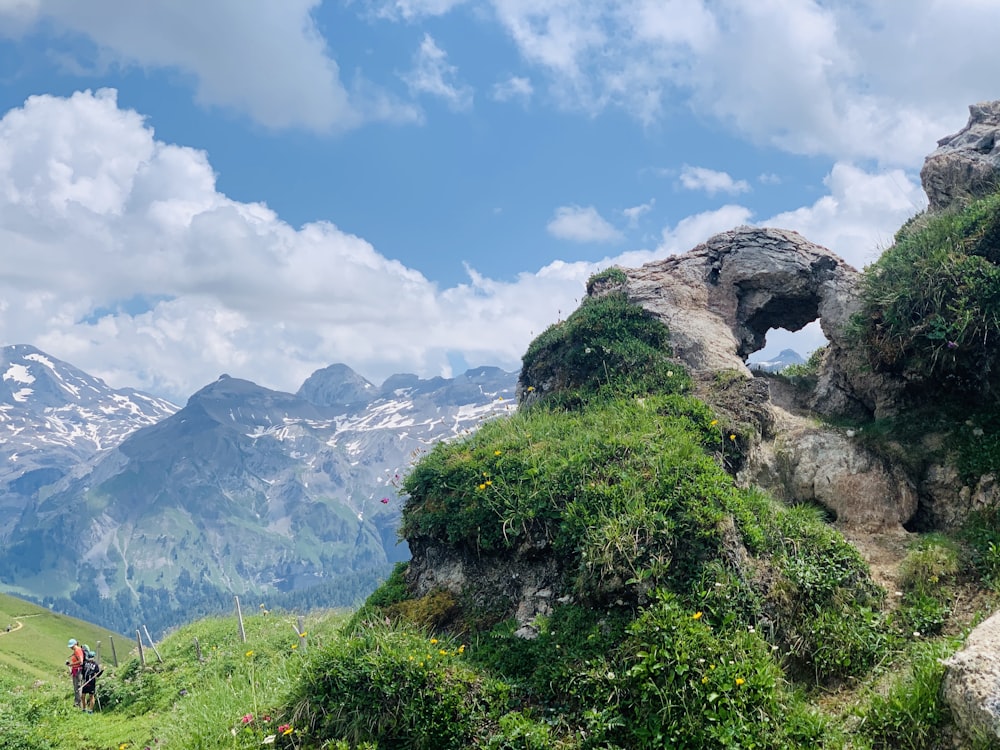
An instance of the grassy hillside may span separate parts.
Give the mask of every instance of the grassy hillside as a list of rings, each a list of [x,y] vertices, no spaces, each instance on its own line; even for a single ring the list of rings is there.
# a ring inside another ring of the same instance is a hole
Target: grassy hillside
[[[315,614],[306,620],[303,640],[295,632],[297,617],[276,613],[265,615],[259,612],[245,619],[246,642],[241,641],[236,617],[205,619],[181,629],[156,645],[163,662],[148,648],[144,667],[134,652],[115,669],[108,661],[98,684],[99,711],[89,716],[73,708],[69,678],[34,685],[18,683],[7,673],[0,673],[0,750],[98,750],[134,748],[258,748],[266,738],[275,736],[291,714],[282,705],[312,652],[337,639],[344,616],[333,612]],[[278,747],[317,747],[303,743],[290,731],[274,744]],[[202,650],[200,663],[195,640]]]
[[[35,681],[64,681],[69,686],[65,661],[69,658],[68,639],[74,638],[96,650],[100,643],[101,655],[110,661],[112,636],[119,654],[124,656],[132,645],[125,637],[86,622],[60,614],[12,596],[0,594],[0,667],[10,681],[17,684],[30,684]]]
[[[246,623],[247,641],[240,640],[234,618],[205,619],[168,635],[144,666],[133,657],[101,679],[101,712],[91,716],[72,711],[67,681],[30,686],[1,673],[0,750],[167,748],[250,748],[568,750],[690,748],[986,750],[988,741],[958,737],[940,693],[944,657],[959,647],[967,630],[1000,604],[1000,510],[983,509],[958,531],[915,534],[897,569],[898,591],[877,586],[863,557],[815,508],[783,505],[761,492],[737,487],[731,475],[755,441],[755,420],[746,415],[722,416],[691,395],[691,379],[670,356],[669,332],[615,291],[593,299],[534,341],[525,356],[522,385],[530,403],[510,417],[489,422],[464,440],[436,446],[408,474],[402,530],[414,550],[468,571],[461,591],[441,587],[418,594],[413,580],[422,560],[403,565],[354,614],[313,613],[299,636],[294,615],[258,610]],[[992,382],[938,356],[980,339],[949,328],[944,345],[914,330],[907,341],[862,337],[860,346],[879,346],[896,357],[884,365],[973,389],[977,397],[958,401],[963,410],[995,409]],[[547,602],[527,624],[516,618],[518,579],[544,571]],[[1000,456],[1000,437],[976,427],[977,450],[958,447],[958,456]],[[913,226],[899,235],[903,254],[938,247]],[[871,282],[866,305],[900,298]],[[992,366],[993,349],[972,352],[971,368]],[[870,273],[888,275],[896,255]],[[65,649],[65,632],[52,650]]]

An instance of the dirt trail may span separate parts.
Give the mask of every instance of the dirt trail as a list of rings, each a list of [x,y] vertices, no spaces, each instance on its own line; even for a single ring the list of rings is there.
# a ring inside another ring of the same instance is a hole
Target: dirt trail
[[[914,535],[901,529],[888,531],[868,532],[839,528],[842,534],[860,553],[869,565],[873,579],[887,591],[891,602],[899,599],[896,593],[901,590],[899,567],[907,552]]]
[[[7,635],[19,630],[23,627],[23,623],[19,620],[15,620],[10,624],[9,628],[7,627],[0,629],[0,636]]]

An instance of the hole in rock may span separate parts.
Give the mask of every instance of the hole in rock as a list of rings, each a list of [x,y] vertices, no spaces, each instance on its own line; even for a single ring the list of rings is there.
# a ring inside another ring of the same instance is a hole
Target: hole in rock
[[[782,328],[772,328],[767,331],[764,347],[750,354],[746,363],[750,369],[777,372],[791,364],[804,363],[814,351],[827,344],[827,340],[823,334],[818,320],[813,320],[798,330],[792,331]]]

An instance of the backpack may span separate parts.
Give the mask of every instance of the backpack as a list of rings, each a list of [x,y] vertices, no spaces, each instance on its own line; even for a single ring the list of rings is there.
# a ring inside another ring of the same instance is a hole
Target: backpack
[[[82,675],[84,684],[96,679],[100,675],[102,671],[96,661],[89,657],[84,662]]]

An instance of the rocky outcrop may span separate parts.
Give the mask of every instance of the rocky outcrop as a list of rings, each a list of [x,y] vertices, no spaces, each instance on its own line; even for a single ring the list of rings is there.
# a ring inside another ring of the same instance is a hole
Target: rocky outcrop
[[[790,502],[810,502],[826,508],[838,524],[848,528],[875,531],[898,529],[916,514],[918,503],[916,489],[902,471],[862,447],[851,430],[842,430],[822,426],[814,420],[795,416],[780,407],[771,405],[776,419],[774,440],[763,440],[738,478],[744,484],[754,484],[768,489],[775,497]]]
[[[1000,185],[1000,100],[970,105],[970,116],[966,127],[957,133],[944,138],[938,141],[938,148],[926,158],[921,174],[922,183],[929,200],[930,211],[942,211],[953,205],[986,195],[997,190]]]
[[[946,669],[942,687],[943,695],[951,710],[955,724],[968,737],[992,737],[1000,745],[1000,613],[996,613],[973,630],[969,635],[963,648],[944,662]]]
[[[568,601],[560,588],[565,574],[550,548],[524,544],[512,554],[484,555],[423,539],[408,539],[413,556],[406,572],[407,589],[417,598],[446,590],[471,611],[498,621],[514,617],[518,624],[517,635],[530,639],[537,635],[536,618],[550,614],[557,599]]]
[[[947,464],[936,463],[929,466],[920,484],[920,491],[924,498],[924,510],[926,517],[923,521],[924,526],[937,529],[958,529],[972,513],[997,507],[1000,502],[1000,487],[995,476],[990,474],[979,477],[971,486],[965,483],[955,467]]]
[[[859,273],[834,253],[789,230],[744,226],[716,235],[685,254],[659,260],[636,269],[625,269],[628,297],[659,317],[671,330],[671,342],[677,355],[695,375],[730,369],[751,376],[744,360],[764,345],[766,334],[772,327],[796,331],[818,318],[825,336],[832,342],[842,341],[844,325],[857,308],[853,293]]]
[[[808,407],[830,414],[865,416],[888,409],[885,401],[895,390],[860,367],[844,367],[853,355],[846,334],[847,323],[858,307],[855,291],[860,274],[832,252],[788,230],[744,226],[716,235],[689,252],[633,269],[622,269],[627,281],[592,293],[624,288],[630,300],[650,311],[670,328],[673,351],[701,385],[698,393],[734,422],[751,426],[761,436],[738,471],[742,482],[758,485],[791,502],[813,502],[828,508],[844,527],[871,529],[900,528],[917,510],[917,492],[904,476],[843,432],[795,416],[771,403],[766,387],[736,389],[747,396],[737,403],[726,395],[735,389],[719,387],[717,375],[721,370],[748,380],[754,377],[744,362],[748,356],[763,346],[767,332],[774,328],[797,330],[817,318],[830,346]]]

